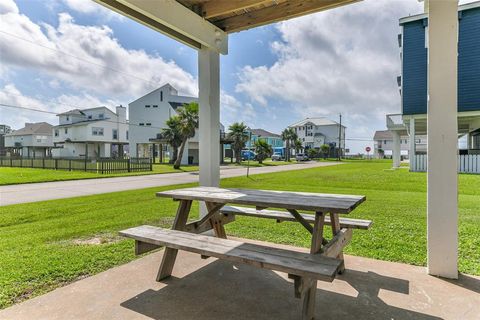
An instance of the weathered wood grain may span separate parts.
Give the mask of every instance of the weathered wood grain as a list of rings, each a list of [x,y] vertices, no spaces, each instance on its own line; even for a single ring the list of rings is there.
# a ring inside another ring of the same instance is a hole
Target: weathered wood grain
[[[262,218],[273,219],[279,221],[297,221],[289,212],[270,210],[257,210],[254,208],[243,207],[233,206],[224,206],[220,211],[221,213],[228,214],[247,216]],[[340,217],[339,220],[341,228],[365,229],[369,229],[373,223],[371,220],[355,219]],[[299,213],[308,223],[315,223],[315,216],[311,214],[305,214]],[[331,222],[329,216],[325,216],[325,224],[330,226]]]
[[[277,248],[273,250],[269,247],[253,244],[247,244],[243,242],[189,233],[180,231],[164,229],[151,226],[142,226],[129,229],[120,232],[121,235],[143,242],[159,245],[178,250],[183,250],[214,257],[234,262],[244,263],[258,267],[325,281],[333,281],[333,280],[342,261],[320,255],[311,255]],[[308,259],[304,258],[306,254]]]
[[[173,190],[158,192],[157,197],[165,197],[177,199],[207,201],[208,202],[238,204],[250,205],[265,208],[276,208],[302,210],[315,212],[338,213],[349,213],[367,198],[363,196],[339,195],[331,194],[310,193],[298,192],[274,191],[242,189],[228,189],[209,187],[195,187],[193,188],[177,189]]]

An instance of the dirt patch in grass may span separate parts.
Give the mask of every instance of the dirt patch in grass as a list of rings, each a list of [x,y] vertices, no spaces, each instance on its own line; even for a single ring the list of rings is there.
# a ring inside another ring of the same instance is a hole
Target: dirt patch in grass
[[[85,237],[73,239],[69,241],[71,244],[78,245],[99,245],[115,243],[120,241],[125,238],[119,236],[115,234],[99,234],[101,235],[96,235],[86,238]]]

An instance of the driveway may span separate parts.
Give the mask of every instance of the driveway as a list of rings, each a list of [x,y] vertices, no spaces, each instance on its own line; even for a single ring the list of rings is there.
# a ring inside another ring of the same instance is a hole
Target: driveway
[[[26,184],[0,186],[0,206],[23,203],[82,196],[137,189],[198,182],[198,172],[183,172],[177,173],[122,177],[77,180]],[[257,174],[306,169],[310,168],[328,166],[340,164],[336,162],[308,162],[306,163],[266,167],[260,167],[250,168],[250,174]],[[246,168],[221,166],[221,178],[226,178],[246,175]]]

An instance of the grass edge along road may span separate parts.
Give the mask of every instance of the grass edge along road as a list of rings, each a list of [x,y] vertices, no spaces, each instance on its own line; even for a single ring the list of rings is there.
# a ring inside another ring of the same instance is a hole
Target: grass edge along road
[[[46,292],[63,285],[135,259],[132,241],[117,237],[117,231],[144,223],[170,228],[178,203],[169,199],[159,199],[154,196],[155,191],[184,187],[188,185],[177,185],[88,196],[0,207],[0,309],[12,304]],[[368,200],[348,215],[353,218],[371,219],[375,222],[370,231],[356,230],[346,253],[360,256],[419,265],[426,265],[426,175],[422,173],[410,173],[408,169],[390,170],[390,164],[383,162],[351,162],[344,165],[265,174],[221,180],[222,187],[249,188],[366,195]],[[478,211],[480,204],[480,176],[459,175],[459,267],[462,272],[480,275],[480,215]],[[310,242],[309,236],[300,224],[244,217],[238,217],[236,222],[227,225],[227,234],[234,236],[308,247]],[[192,212],[197,212],[198,208],[196,202]]]

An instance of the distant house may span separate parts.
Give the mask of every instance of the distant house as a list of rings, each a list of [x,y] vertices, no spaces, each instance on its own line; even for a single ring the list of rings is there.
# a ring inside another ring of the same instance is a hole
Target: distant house
[[[374,135],[374,156],[380,158],[384,156],[392,156],[393,148],[393,135],[391,131],[387,130],[381,131],[376,131]],[[426,153],[427,149],[427,137],[424,135],[417,135],[416,137],[417,153]],[[401,155],[407,158],[410,144],[409,143],[409,135],[401,135],[400,138]]]
[[[5,139],[5,135],[11,133],[11,131],[12,131],[10,126],[4,124],[0,124],[0,156],[6,156]]]
[[[52,141],[52,128],[53,126],[45,122],[40,122],[38,123],[25,123],[25,127],[7,134],[5,134],[5,146],[7,155],[14,156],[19,156],[27,158],[29,157],[33,158],[40,157],[47,157],[51,156],[51,152],[54,145]]]
[[[59,118],[59,125],[53,127],[53,140],[55,147],[52,152],[54,157],[66,157],[70,158],[83,157],[91,158],[124,156],[124,147],[128,142],[128,125],[126,121],[126,107],[118,106],[115,113],[106,107],[100,107],[80,110],[74,109],[57,115]]]
[[[284,142],[280,135],[278,134],[272,133],[263,129],[252,129],[250,130],[251,134],[251,140],[246,143],[246,148],[250,149],[255,147],[255,142],[259,140],[262,140],[268,143],[273,148],[283,147],[284,146]]]
[[[185,104],[192,102],[198,102],[198,98],[194,97],[178,95],[178,91],[170,84],[165,85],[137,99],[129,104],[129,149],[131,157],[162,157],[162,153],[166,151],[171,152],[170,148],[159,136],[163,128],[166,128],[166,121],[172,116],[177,114],[177,109]],[[188,140],[188,145],[183,154],[182,164],[193,164],[199,162],[199,148],[198,129],[194,137]],[[224,131],[224,127],[220,124],[222,134]]]
[[[343,154],[345,154],[345,133],[346,127],[336,122],[323,117],[318,117],[316,118],[307,118],[291,125],[288,127],[294,129],[303,145],[304,149],[308,149],[312,148],[318,150],[320,149],[322,145],[326,144],[330,146],[330,156],[335,157],[339,151]],[[340,139],[340,145],[338,144]]]

